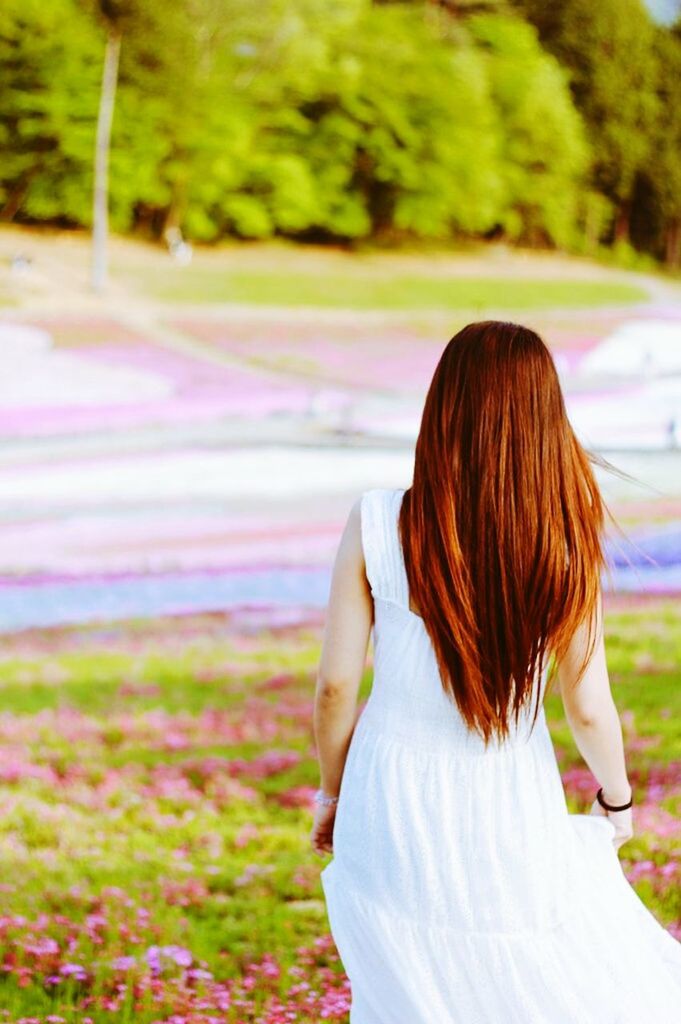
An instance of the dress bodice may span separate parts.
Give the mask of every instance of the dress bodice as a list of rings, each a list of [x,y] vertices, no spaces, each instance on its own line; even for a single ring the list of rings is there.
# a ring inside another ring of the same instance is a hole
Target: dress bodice
[[[423,618],[409,609],[409,586],[398,529],[398,517],[405,490],[375,488],[364,492],[361,498],[361,530],[366,572],[374,604],[374,679],[372,692],[365,710],[374,724],[381,723],[384,728],[408,741],[429,745],[441,739],[472,752],[485,752],[483,738],[468,727],[453,699],[444,690],[433,646]],[[535,706],[537,685],[545,686],[546,670],[538,678],[532,698],[504,746],[530,738],[530,728]],[[541,706],[534,729],[545,729],[543,706]],[[493,740],[487,749],[495,747]]]

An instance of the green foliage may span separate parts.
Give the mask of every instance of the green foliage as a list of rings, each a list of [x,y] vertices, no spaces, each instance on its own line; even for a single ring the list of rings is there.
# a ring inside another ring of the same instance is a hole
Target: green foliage
[[[179,945],[219,979],[246,977],[251,962],[267,954],[282,976],[256,979],[261,995],[277,990],[284,1004],[293,984],[307,992],[322,987],[322,963],[340,970],[336,955],[319,947],[329,932],[319,873],[323,864],[308,844],[313,815],[303,788],[318,786],[319,768],[310,739],[321,635],[315,625],[270,630],[236,638],[208,616],[69,627],[7,641],[0,684],[3,712],[3,815],[0,824],[4,927],[0,939],[5,975],[0,983],[0,1001],[13,1020],[36,1018],[144,1023],[215,1011],[224,1023],[262,1018],[236,999],[224,1010],[184,978],[177,987],[164,971],[144,998],[150,946]],[[663,599],[621,612],[605,607],[606,652],[614,699],[623,724],[628,773],[634,787],[635,835],[618,853],[625,875],[642,862],[650,867],[635,884],[639,897],[665,927],[678,924],[681,907],[674,871],[679,803],[681,616],[677,601]],[[557,691],[546,697],[546,714],[572,813],[587,813],[595,788],[568,726]],[[92,976],[92,985],[46,984],[61,963],[82,964]],[[289,1015],[303,1024],[324,1018],[293,1006]],[[119,957],[131,957],[130,975],[113,969]],[[361,682],[360,702],[370,695],[370,667]],[[277,764],[272,755],[300,755]],[[302,945],[315,950],[312,956],[301,956]],[[266,758],[266,774],[256,768]]]
[[[648,127],[651,143],[647,156],[639,172],[636,209],[640,213],[634,225],[636,241],[678,267],[681,262],[681,29],[673,33],[658,28],[655,39],[656,59],[655,87],[657,100],[656,115]]]
[[[207,303],[237,303],[320,308],[426,310],[476,311],[481,314],[502,304],[505,309],[534,310],[556,307],[593,307],[615,303],[640,302],[648,296],[646,290],[630,283],[598,280],[460,276],[407,273],[395,267],[387,276],[384,269],[376,273],[360,261],[354,271],[330,270],[320,265],[314,273],[289,266],[283,250],[282,267],[265,270],[229,268],[225,266],[155,267],[126,264],[116,268],[116,276],[136,291],[166,302]]]
[[[581,181],[588,167],[589,154],[582,123],[570,100],[566,74],[554,59],[542,51],[532,27],[515,19],[484,15],[471,19],[470,26],[476,40],[487,52],[488,72],[495,108],[498,112],[503,149],[501,163],[506,204],[504,225],[508,234],[532,242],[548,240],[568,247],[575,242],[574,232]]]
[[[638,0],[591,2],[575,0],[552,6],[513,0],[527,20],[508,14],[508,5],[494,0],[433,6],[424,2],[371,4],[368,0],[268,0],[256,6],[244,0],[59,0],[6,0],[0,15],[0,211],[5,219],[89,224],[94,140],[105,35],[113,30],[122,36],[120,73],[112,135],[110,202],[114,227],[157,235],[178,224],[190,238],[211,242],[225,236],[360,239],[409,236],[442,239],[500,234],[512,240],[594,250],[618,220],[620,239],[637,202],[654,227],[643,243],[668,248],[678,219],[678,124],[666,133],[671,111],[678,108],[678,42],[669,29],[655,29]]]
[[[272,153],[255,163],[259,171],[270,179],[270,193],[276,201],[287,191],[296,196],[297,229],[355,238],[397,229],[432,236],[447,235],[454,227],[472,232],[484,230],[494,223],[498,188],[494,160],[494,116],[479,58],[469,49],[454,51],[438,39],[418,12],[396,8],[366,8],[358,19],[328,37],[325,63],[317,66],[315,82],[293,116],[276,110],[261,133],[261,143]],[[288,213],[290,203],[278,201],[268,206],[274,227],[290,231],[292,227],[279,223],[281,207]]]
[[[94,142],[94,117],[99,87],[100,59],[95,29],[70,0],[53,0],[48,5],[36,0],[7,0],[0,9],[0,209],[4,218],[11,219],[20,211],[23,217],[34,220],[61,220],[79,224],[87,221],[91,176],[90,167]],[[69,23],[68,35],[62,28]]]
[[[664,87],[661,78],[673,84],[663,67],[673,35],[668,29],[656,28],[643,0],[566,0],[559,4],[547,4],[537,0],[513,0],[513,4],[537,27],[542,42],[569,71],[574,100],[586,123],[592,151],[591,186],[611,203],[614,216],[599,220],[599,237],[620,243],[630,238],[631,226],[647,202],[641,191],[641,177],[657,155],[657,143],[671,151],[671,161],[675,168],[681,167],[680,152],[673,133],[668,136],[665,127],[669,121],[678,119],[678,71],[675,90]],[[595,247],[593,205],[588,202],[583,205],[583,219],[587,250]],[[647,178],[655,194],[647,209],[656,204],[661,181]]]
[[[621,200],[630,197],[636,171],[648,155],[650,144],[646,126],[655,113],[653,41],[653,27],[651,19],[640,0],[602,0],[597,5],[585,0],[570,0],[563,8],[563,17],[556,48],[563,61],[571,69],[575,98],[590,127],[595,157],[594,167],[596,182],[606,194]]]

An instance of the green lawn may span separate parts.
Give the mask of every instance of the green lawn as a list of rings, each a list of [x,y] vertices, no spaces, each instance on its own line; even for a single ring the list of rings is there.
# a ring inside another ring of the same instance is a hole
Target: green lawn
[[[30,1014],[37,1024],[172,1021],[254,1024],[259,1021],[347,1021],[348,984],[331,939],[318,875],[327,858],[318,858],[309,847],[310,797],[319,780],[312,744],[312,710],[320,640],[318,628],[290,628],[231,638],[218,617],[195,617],[47,631],[4,644],[0,691],[0,855],[3,913],[0,919],[0,1021],[16,1021]],[[624,723],[629,771],[641,827],[619,855],[643,900],[669,928],[681,935],[681,891],[678,882],[678,816],[681,800],[681,609],[669,600],[640,611],[606,612],[607,653],[614,695]],[[572,811],[587,811],[596,790],[565,724],[558,696],[552,692],[545,707]],[[367,667],[359,700],[370,694],[371,669]]]
[[[122,267],[117,270],[122,279],[138,290],[156,299],[172,303],[235,303],[297,307],[342,308],[360,310],[469,310],[502,309],[515,310],[588,307],[644,301],[649,297],[643,288],[622,282],[533,278],[457,277],[377,273],[358,264],[356,270],[345,272],[329,271],[321,267],[319,273],[272,269],[266,271],[221,269],[202,266],[137,268],[133,276]]]

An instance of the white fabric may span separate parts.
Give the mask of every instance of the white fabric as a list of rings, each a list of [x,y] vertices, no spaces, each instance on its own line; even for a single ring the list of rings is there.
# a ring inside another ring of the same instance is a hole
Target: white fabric
[[[509,741],[484,751],[483,739],[468,730],[456,707],[444,694],[432,646],[422,619],[409,610],[408,585],[397,530],[397,516],[404,491],[375,488],[362,494],[362,541],[375,610],[373,688],[353,734],[342,779],[334,829],[334,856],[320,873],[331,931],[352,988],[351,1024],[678,1024],[681,1020],[681,946],[647,909],[627,880],[612,841],[614,827],[607,817],[569,813],[543,706],[532,733],[529,710]]]

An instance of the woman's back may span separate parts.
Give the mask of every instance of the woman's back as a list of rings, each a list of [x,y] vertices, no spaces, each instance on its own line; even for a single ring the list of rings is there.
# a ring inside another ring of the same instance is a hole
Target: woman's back
[[[396,523],[404,490],[373,488],[361,497],[361,540],[374,609],[374,675],[372,691],[356,725],[345,764],[333,832],[334,857],[321,874],[332,932],[353,989],[351,1024],[636,1024],[644,1020],[675,1024],[681,1004],[681,948],[646,909],[624,877],[613,842],[614,826],[607,817],[569,814],[542,705],[532,729],[533,702],[505,741],[488,743],[467,726],[453,701],[444,692],[433,648],[423,620],[413,612]],[[546,676],[536,680],[542,696]]]
[[[486,751],[482,737],[468,728],[442,686],[433,649],[422,619],[409,610],[408,593],[396,525],[403,490],[373,489],[363,493],[361,507],[362,540],[375,609],[373,687],[354,733],[343,780],[334,832],[335,867],[352,876],[355,885],[387,903],[399,892],[402,912],[436,924],[459,929],[512,931],[552,926],[568,911],[569,892],[566,875],[567,807],[542,707],[532,731],[529,714],[524,715],[512,736],[502,743],[491,741]],[[593,832],[606,844],[613,830],[608,821],[592,819]],[[509,869],[518,883],[508,890]]]
[[[601,572],[606,566],[604,539],[605,509],[590,463],[610,464],[582,447],[569,422],[555,365],[548,347],[532,329],[504,321],[483,321],[466,325],[446,345],[427,391],[415,451],[413,479],[408,489],[368,489],[352,507],[334,565],[313,717],[323,779],[312,837],[335,856],[321,873],[331,929],[352,986],[351,1024],[672,1024],[681,1022],[681,947],[649,911],[625,878],[616,849],[631,837],[631,789],[626,770],[622,732],[607,673],[602,626]],[[569,813],[543,708],[549,657],[554,661],[568,724],[601,789],[589,815]],[[372,628],[374,635],[374,679],[370,698],[355,724],[354,711]]]

